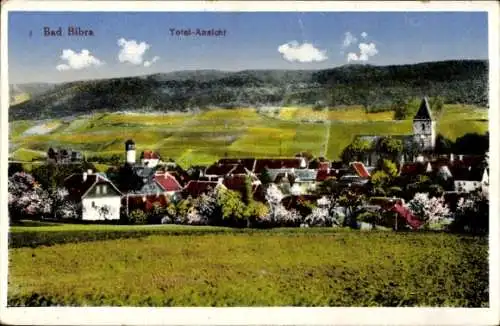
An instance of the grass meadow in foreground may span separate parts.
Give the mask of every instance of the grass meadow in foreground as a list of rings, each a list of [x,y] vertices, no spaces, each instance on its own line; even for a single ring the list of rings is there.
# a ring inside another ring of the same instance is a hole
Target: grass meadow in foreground
[[[255,231],[220,232],[219,228],[213,228],[214,232],[182,232],[172,235],[157,233],[134,238],[87,242],[71,242],[49,246],[13,248],[9,249],[9,279],[8,302],[9,306],[79,305],[98,306],[108,305],[115,306],[447,306],[488,307],[488,260],[486,239],[448,234],[336,231],[332,228]],[[92,226],[53,226],[69,234]],[[12,234],[27,232],[28,227],[18,227]],[[177,227],[177,229],[193,230],[197,227]],[[44,231],[48,237],[59,232]],[[116,230],[119,226],[109,227]]]

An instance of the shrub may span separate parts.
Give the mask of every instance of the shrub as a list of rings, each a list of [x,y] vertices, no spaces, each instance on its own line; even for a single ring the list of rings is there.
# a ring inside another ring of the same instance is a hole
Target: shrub
[[[185,221],[190,208],[192,205],[191,200],[192,199],[188,198],[179,201],[176,206],[176,215],[173,217],[174,223],[181,224],[183,224]]]
[[[429,195],[432,197],[440,197],[444,194],[444,190],[442,186],[437,184],[433,184],[429,186]]]
[[[312,212],[316,207],[316,205],[310,201],[308,200],[299,199],[297,203],[297,211],[302,215],[300,216],[305,217],[311,214]]]
[[[359,222],[363,222],[368,223],[374,226],[380,224],[381,218],[380,214],[373,212],[364,212],[360,214],[359,214],[356,219]]]
[[[136,209],[129,214],[129,223],[131,224],[142,225],[147,224],[147,216],[145,212],[139,209]]]
[[[403,192],[401,188],[402,187],[395,186],[393,186],[389,188],[388,193],[389,196],[399,197],[401,196]]]
[[[198,210],[193,207],[189,210],[189,211],[186,218],[186,223],[189,225],[208,225],[209,220],[207,216],[199,213]]]

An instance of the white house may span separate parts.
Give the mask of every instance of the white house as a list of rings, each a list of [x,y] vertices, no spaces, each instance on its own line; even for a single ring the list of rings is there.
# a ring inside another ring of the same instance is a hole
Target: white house
[[[122,195],[115,185],[102,174],[92,172],[92,170],[80,174],[73,174],[65,180],[65,186],[69,193],[69,197],[76,202],[81,203],[81,220],[88,221],[119,220],[120,216],[121,199]]]
[[[456,192],[470,192],[478,190],[482,191],[487,193],[488,189],[489,178],[488,173],[486,168],[481,169],[469,167],[463,171],[457,172],[454,173],[454,186]]]

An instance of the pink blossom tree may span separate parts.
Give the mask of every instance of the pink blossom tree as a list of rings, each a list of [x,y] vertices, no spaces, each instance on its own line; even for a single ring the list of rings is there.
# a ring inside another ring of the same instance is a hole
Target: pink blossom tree
[[[41,188],[39,184],[35,180],[32,175],[24,172],[17,172],[8,179],[8,198],[9,214],[11,219],[19,219],[24,217],[37,218],[50,213],[52,206],[52,200],[47,192]]]
[[[417,193],[412,200],[408,201],[408,207],[414,215],[419,217],[424,223],[424,228],[433,229],[437,229],[437,230],[446,228],[452,221],[450,211],[443,197],[431,197],[426,193]]]

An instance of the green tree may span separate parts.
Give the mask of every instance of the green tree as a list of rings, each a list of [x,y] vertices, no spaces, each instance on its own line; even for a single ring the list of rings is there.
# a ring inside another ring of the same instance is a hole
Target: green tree
[[[243,202],[239,193],[228,189],[220,189],[217,193],[217,205],[220,209],[221,217],[223,221],[232,226],[242,226],[244,219],[245,206]]]
[[[398,169],[396,164],[389,160],[385,159],[382,161],[381,170],[384,171],[391,179],[396,177],[398,174]]]
[[[379,171],[376,171],[372,174],[371,179],[372,184],[375,189],[379,188],[383,188],[382,189],[388,184],[390,179],[389,175],[385,172],[381,170],[377,170]]]
[[[243,200],[246,205],[248,205],[253,202],[252,180],[251,179],[249,175],[245,176],[245,181],[244,186],[245,184],[243,195]]]
[[[410,113],[408,102],[401,98],[397,98],[391,107],[391,110],[394,111],[394,120],[404,120],[408,118]]]
[[[361,139],[357,137],[353,142],[344,149],[341,155],[343,162],[348,163],[355,161],[361,160],[362,157],[372,150],[372,144],[370,141]]]
[[[338,205],[345,207],[347,212],[345,222],[348,225],[353,226],[356,221],[352,218],[354,213],[365,200],[365,196],[357,193],[350,189],[346,188],[342,192],[338,200]]]
[[[389,136],[381,138],[377,144],[377,151],[383,155],[383,156],[391,158],[392,160],[396,160],[399,155],[403,152],[403,144],[401,140],[390,136]]]
[[[447,154],[452,153],[454,145],[453,141],[445,137],[442,134],[438,134],[436,138],[435,146],[434,151],[439,154]]]
[[[256,201],[252,201],[251,203],[245,206],[244,214],[243,214],[247,222],[247,227],[250,227],[255,224],[263,220],[269,213],[269,207],[263,203]]]
[[[444,107],[444,100],[443,98],[438,96],[439,97],[432,97],[429,102],[430,102],[431,109],[433,113],[438,116],[442,111]]]

